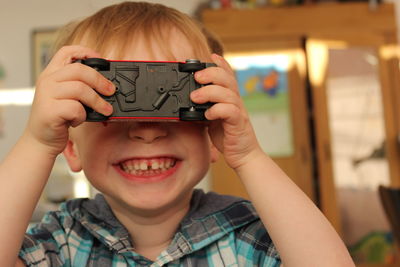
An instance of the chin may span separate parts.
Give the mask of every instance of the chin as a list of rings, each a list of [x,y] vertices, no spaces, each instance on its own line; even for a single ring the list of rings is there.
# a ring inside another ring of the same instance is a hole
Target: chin
[[[131,192],[127,195],[119,195],[114,197],[120,200],[117,202],[122,202],[127,209],[139,211],[142,213],[162,213],[168,210],[174,210],[184,208],[188,206],[190,202],[191,196],[191,190],[182,191],[181,193],[174,193],[173,190],[139,190],[141,191]]]

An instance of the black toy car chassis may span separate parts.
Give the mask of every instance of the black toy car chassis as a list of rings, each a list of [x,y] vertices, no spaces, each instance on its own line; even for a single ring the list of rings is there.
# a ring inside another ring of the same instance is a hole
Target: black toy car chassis
[[[89,66],[95,69],[108,79],[113,82],[116,87],[115,95],[109,96],[100,95],[112,105],[114,110],[112,115],[108,117],[101,114],[86,106],[87,117],[86,121],[100,121],[128,119],[149,120],[167,120],[198,121],[205,120],[204,113],[206,109],[210,107],[212,103],[199,104],[193,103],[190,99],[190,93],[195,90],[203,86],[195,81],[193,74],[198,71],[211,66],[216,66],[212,63],[203,63],[197,60],[187,60],[186,62],[138,61],[110,61],[99,58],[89,58],[76,61],[82,64]]]

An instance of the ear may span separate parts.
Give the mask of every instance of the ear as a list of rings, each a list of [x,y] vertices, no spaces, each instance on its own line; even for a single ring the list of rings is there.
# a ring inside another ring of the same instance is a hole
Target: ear
[[[72,140],[68,140],[67,144],[63,152],[63,154],[67,161],[70,168],[73,172],[78,172],[82,170],[81,162],[80,159],[78,151],[76,145]]]
[[[219,158],[219,154],[220,154],[217,148],[212,144],[210,144],[210,155],[211,163],[215,163]]]

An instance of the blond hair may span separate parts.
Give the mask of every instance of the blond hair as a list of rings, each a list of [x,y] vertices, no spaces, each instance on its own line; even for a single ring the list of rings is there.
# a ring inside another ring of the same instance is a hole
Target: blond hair
[[[78,22],[71,23],[62,28],[54,48],[57,50],[63,46],[80,44],[93,49],[101,54],[103,54],[112,47],[121,53],[116,57],[121,57],[136,36],[143,38],[148,45],[147,47],[151,48],[151,42],[155,42],[162,45],[160,47],[168,58],[172,60],[176,59],[171,51],[170,32],[172,29],[176,29],[183,34],[192,46],[194,56],[200,59],[208,58],[211,53],[207,38],[204,34],[201,26],[187,15],[182,13],[175,9],[163,5],[144,2],[125,2],[118,4],[109,6],[102,9],[93,15],[86,18]]]

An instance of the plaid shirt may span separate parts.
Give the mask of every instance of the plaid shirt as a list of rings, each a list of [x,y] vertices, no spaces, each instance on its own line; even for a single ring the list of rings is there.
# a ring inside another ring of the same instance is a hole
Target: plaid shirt
[[[168,248],[162,252],[154,262],[136,253],[127,230],[115,217],[103,196],[99,194],[93,199],[79,199],[71,200],[62,204],[59,211],[49,212],[40,224],[29,230],[25,237],[19,256],[28,266],[144,266],[279,266],[281,261],[277,252],[269,236],[251,204],[243,199],[195,190],[193,196],[190,211],[182,221],[178,230]]]

